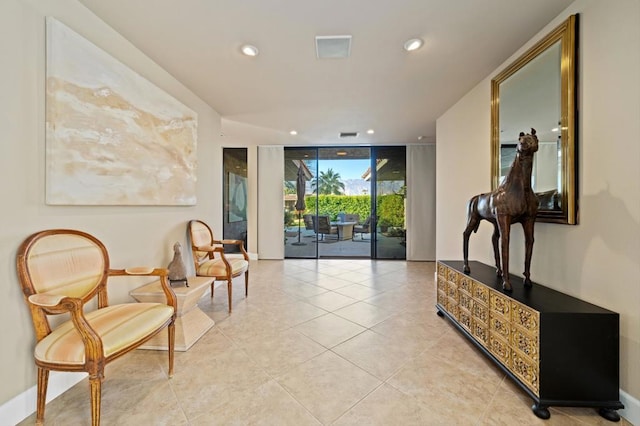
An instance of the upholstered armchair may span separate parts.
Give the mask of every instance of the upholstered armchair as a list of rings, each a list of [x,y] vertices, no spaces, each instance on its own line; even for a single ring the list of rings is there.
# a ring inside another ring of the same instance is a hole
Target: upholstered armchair
[[[337,236],[338,231],[336,226],[331,225],[330,219],[328,215],[323,215],[321,216],[314,216],[313,219],[316,225],[315,228],[317,234],[320,235],[320,240],[324,239],[325,234],[336,234]]]
[[[37,395],[36,424],[43,425],[49,371],[86,372],[89,377],[92,425],[100,425],[101,389],[106,365],[143,344],[164,329],[168,327],[168,342],[169,378],[173,375],[176,306],[176,297],[168,282],[166,269],[143,268],[123,269],[111,269],[106,248],[98,239],[86,233],[74,230],[56,229],[36,233],[27,238],[17,251],[17,270],[25,301],[29,307],[35,331],[36,343],[34,353],[37,370]],[[153,276],[160,280],[167,303],[128,303],[109,305],[107,284],[110,277],[131,276]],[[71,319],[60,324],[49,322],[49,317],[67,313]],[[96,298],[98,303],[88,303]]]
[[[356,232],[360,234],[361,239],[364,239],[363,234],[372,232],[371,231],[371,223],[372,219],[371,215],[369,215],[363,224],[359,224],[354,226],[353,231],[355,237]]]
[[[245,273],[245,297],[248,297],[249,271],[249,258],[244,246],[243,240],[215,240],[211,228],[204,222],[197,220],[191,220],[188,226],[196,275],[201,276],[213,277],[215,279],[211,285],[211,296],[213,299],[215,280],[222,280],[227,282],[228,293],[229,313],[232,313],[232,279]],[[223,244],[236,245],[240,249],[241,257],[225,255]]]

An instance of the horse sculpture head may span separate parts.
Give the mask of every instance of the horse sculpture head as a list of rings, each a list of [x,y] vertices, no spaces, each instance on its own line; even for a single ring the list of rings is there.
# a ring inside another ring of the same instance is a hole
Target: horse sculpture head
[[[536,130],[532,128],[530,134],[525,134],[524,132],[520,132],[517,146],[516,148],[517,152],[524,156],[532,155],[538,151],[538,139],[536,135]]]

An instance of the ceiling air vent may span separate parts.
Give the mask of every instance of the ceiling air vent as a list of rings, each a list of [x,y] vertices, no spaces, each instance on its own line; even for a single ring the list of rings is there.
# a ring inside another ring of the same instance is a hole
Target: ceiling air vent
[[[358,132],[341,132],[340,135],[341,138],[345,138],[356,137],[358,136]]]
[[[350,50],[352,35],[343,35],[341,36],[316,36],[316,50],[318,59],[333,58],[346,58],[350,56]]]

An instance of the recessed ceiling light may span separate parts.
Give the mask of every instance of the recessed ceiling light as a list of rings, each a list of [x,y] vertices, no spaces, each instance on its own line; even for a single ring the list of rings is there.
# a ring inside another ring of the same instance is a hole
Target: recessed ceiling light
[[[368,131],[367,129],[367,134],[373,134],[375,133],[373,129],[369,129]]]
[[[347,152],[345,151],[340,151],[336,152],[336,155],[341,156],[346,156],[347,154]]]
[[[241,47],[241,51],[244,55],[253,57],[258,55],[260,53],[259,52],[258,48],[252,45],[246,44]]]
[[[423,44],[423,40],[422,40],[418,38],[412,38],[414,39],[407,40],[404,44],[404,49],[407,51],[413,51],[419,49]]]
[[[294,136],[298,134],[296,130],[291,130],[289,133]]]

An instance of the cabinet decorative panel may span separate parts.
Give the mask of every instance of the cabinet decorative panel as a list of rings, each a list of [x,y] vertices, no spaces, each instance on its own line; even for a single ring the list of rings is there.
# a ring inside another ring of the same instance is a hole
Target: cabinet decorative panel
[[[534,283],[531,288],[524,288],[522,278],[511,275],[513,290],[510,294],[502,290],[502,281],[495,273],[495,268],[478,262],[470,262],[471,273],[464,274],[462,261],[437,261],[437,314],[446,317],[535,400],[534,411],[539,417],[547,418],[549,413],[546,407],[554,405],[598,407],[612,412],[623,407],[619,400],[619,314]]]

